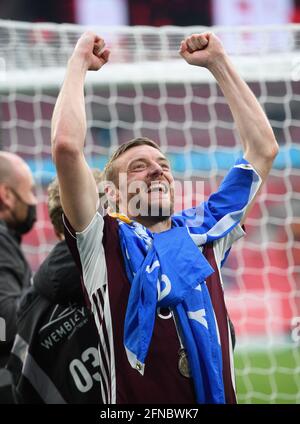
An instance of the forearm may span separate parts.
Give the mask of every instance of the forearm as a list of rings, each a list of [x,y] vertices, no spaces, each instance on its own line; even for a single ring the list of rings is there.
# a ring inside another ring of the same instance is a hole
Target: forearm
[[[59,181],[60,197],[64,212],[75,231],[82,231],[88,226],[96,212],[98,201],[98,194],[95,180],[84,156],[84,145],[86,134],[86,119],[84,93],[84,83],[87,70],[98,71],[109,59],[109,50],[105,48],[104,40],[92,32],[87,31],[78,40],[68,64],[65,79],[56,103],[52,119],[52,154],[56,167]]]
[[[244,151],[245,158],[254,165],[257,164],[258,170],[264,173],[259,162],[264,161],[265,165],[262,168],[267,168],[267,162],[270,161],[270,167],[277,152],[277,144],[272,129],[266,116],[262,108],[254,95],[246,83],[241,79],[227,55],[223,55],[221,59],[212,64],[209,69],[214,76],[224,95],[231,110],[241,141]]]
[[[219,39],[212,32],[207,32],[200,34],[193,34],[181,42],[179,53],[189,64],[207,68],[214,76],[222,91],[231,110],[242,144],[244,151],[244,158],[249,161],[255,170],[261,176],[261,182],[264,182],[271,168],[274,159],[278,151],[278,147],[271,127],[263,110],[252,92],[245,82],[241,79],[226,53]],[[253,203],[254,199],[244,213],[243,223],[246,216],[249,212]]]
[[[86,64],[78,58],[71,57],[68,63],[65,79],[59,95],[53,112],[51,134],[53,151],[60,147],[68,148],[71,150],[82,152],[84,147],[84,143],[86,134],[86,117],[84,95],[84,83],[87,70],[86,68]]]

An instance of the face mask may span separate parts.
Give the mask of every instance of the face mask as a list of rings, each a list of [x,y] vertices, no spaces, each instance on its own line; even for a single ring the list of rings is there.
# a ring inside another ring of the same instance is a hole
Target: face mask
[[[17,220],[14,211],[11,211],[15,219],[15,224],[14,222],[13,228],[19,235],[23,235],[31,230],[36,220],[36,205],[29,205],[25,202],[23,201],[19,195],[14,189],[10,188],[18,199],[18,200],[27,205],[28,210],[27,211],[27,215],[25,219],[26,220],[21,221],[21,222]]]
[[[36,220],[36,206],[34,205],[26,205],[28,206],[28,210],[27,215],[25,220],[21,222],[16,222],[18,223],[14,226],[14,230],[19,234],[22,235],[30,231],[32,228]]]

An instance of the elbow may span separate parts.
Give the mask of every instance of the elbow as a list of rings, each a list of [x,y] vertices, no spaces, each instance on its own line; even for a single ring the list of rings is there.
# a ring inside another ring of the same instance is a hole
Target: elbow
[[[272,164],[276,157],[279,151],[279,147],[272,129],[270,127],[268,130],[263,133],[261,133],[259,137],[261,141],[259,150],[257,152],[259,155],[263,160]]]
[[[269,142],[267,143],[267,147],[264,155],[266,160],[273,162],[275,159],[279,151],[279,147],[274,135],[273,136],[273,132],[272,135],[269,139]]]
[[[76,158],[80,153],[74,142],[67,137],[56,135],[56,136],[52,138],[52,157],[54,162],[56,166],[60,163],[64,164],[66,160],[69,160],[73,158]]]
[[[260,134],[258,139],[261,141],[254,146],[249,143],[248,147],[245,151],[245,157],[254,167],[263,178],[268,175],[268,174],[279,151],[279,147],[273,133],[272,134],[268,133],[269,134]]]

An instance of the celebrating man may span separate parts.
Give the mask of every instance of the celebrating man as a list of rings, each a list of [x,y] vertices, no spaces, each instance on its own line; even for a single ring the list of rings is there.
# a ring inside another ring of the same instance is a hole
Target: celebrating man
[[[174,191],[172,171],[168,160],[155,142],[144,137],[137,138],[120,146],[105,167],[106,193],[113,213],[105,216],[98,212],[99,199],[95,183],[83,153],[86,130],[84,98],[84,83],[87,70],[99,70],[110,58],[103,39],[88,31],[80,38],[68,63],[66,77],[55,106],[52,124],[53,157],[57,168],[68,242],[82,274],[86,294],[94,315],[99,335],[99,350],[101,370],[101,393],[103,403],[236,403],[233,377],[231,336],[219,270],[233,242],[243,235],[241,226],[260,184],[265,181],[277,152],[277,144],[267,119],[257,100],[244,81],[238,75],[218,38],[212,33],[194,34],[182,41],[179,53],[189,64],[206,68],[212,73],[223,92],[234,118],[244,151],[244,157],[238,160],[219,188],[206,202],[179,215],[173,216]],[[133,187],[138,197],[134,198]]]

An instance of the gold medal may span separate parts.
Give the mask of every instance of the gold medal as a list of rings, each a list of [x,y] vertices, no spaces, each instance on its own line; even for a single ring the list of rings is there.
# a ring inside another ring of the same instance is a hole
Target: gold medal
[[[178,353],[179,353],[178,368],[182,376],[187,377],[185,378],[190,378],[190,374],[188,360],[186,352],[184,348],[181,348]]]

